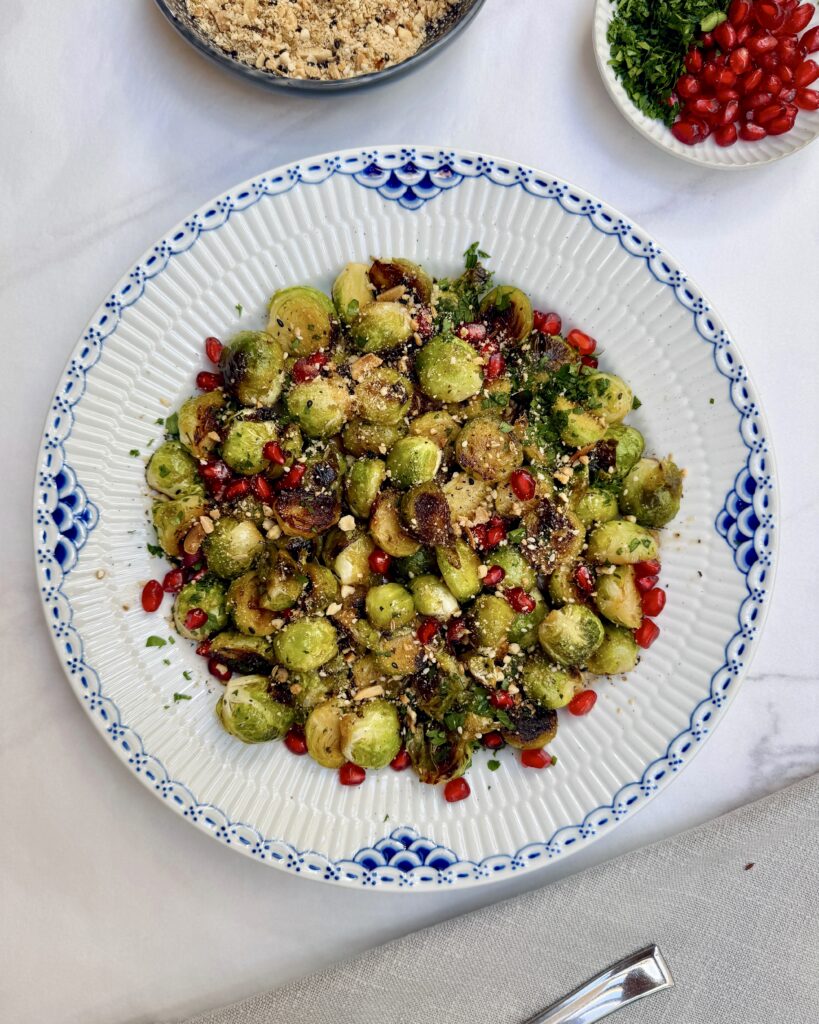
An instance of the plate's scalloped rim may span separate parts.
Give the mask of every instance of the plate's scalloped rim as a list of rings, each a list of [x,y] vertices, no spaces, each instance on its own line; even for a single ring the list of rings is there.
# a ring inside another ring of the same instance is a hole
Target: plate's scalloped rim
[[[244,182],[201,207],[144,254],[95,313],[65,367],[47,415],[39,455],[34,494],[34,534],[36,567],[48,629],[69,681],[100,732],[108,738],[119,756],[141,780],[178,812],[211,835],[253,857],[301,875],[358,887],[413,891],[483,883],[541,865],[576,850],[644,805],[688,763],[714,728],[739,686],[766,616],[775,571],[777,494],[774,460],[764,415],[733,342],[699,289],[678,268],[675,261],[618,211],[573,185],[529,167],[467,151],[417,146],[377,146],[326,154],[281,166]],[[116,329],[123,309],[139,300],[146,281],[161,273],[173,257],[189,249],[204,231],[218,230],[232,213],[303,184],[317,185],[340,172],[412,212],[444,191],[478,176],[502,187],[519,187],[541,199],[558,202],[568,214],[586,217],[598,231],[616,237],[628,254],[645,261],[650,272],[690,312],[698,335],[712,347],[716,368],[730,382],[729,399],[739,415],[738,429],[747,455],[713,525],[733,550],[736,569],[745,579],[746,594],[737,612],[737,631],[725,647],[725,661],[712,675],[709,694],[692,709],[688,727],[670,740],[665,754],[647,765],[640,778],[619,788],[609,804],[590,811],[580,824],[561,828],[543,842],[528,844],[513,854],[499,853],[474,862],[403,825],[346,858],[333,860],[314,850],[298,850],[283,840],[263,838],[251,825],[231,821],[219,808],[199,802],[185,784],[171,779],[161,762],[145,750],[139,734],[122,722],[118,706],[103,694],[98,674],[84,660],[82,639],[73,626],[71,605],[61,588],[99,514],[66,461],[63,444],[73,426],[73,410],[83,397],[86,375],[100,357],[106,337]]]

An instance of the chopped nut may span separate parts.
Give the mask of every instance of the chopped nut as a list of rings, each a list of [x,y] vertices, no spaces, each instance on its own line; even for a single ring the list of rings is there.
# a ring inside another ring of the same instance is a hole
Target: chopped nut
[[[105,578],[107,572],[101,568],[97,569],[95,575],[98,580]]]
[[[333,601],[326,609],[326,614],[331,616],[336,614],[342,610],[342,605]]]
[[[345,532],[350,532],[354,530],[356,525],[354,516],[348,514],[344,516],[339,520],[338,525],[341,530]]]
[[[373,698],[383,696],[385,692],[383,686],[375,684],[357,692],[353,695],[354,700],[359,701]]]
[[[341,593],[342,598],[347,598],[355,593],[355,589],[353,586],[344,584],[346,585],[342,585],[340,593]]]
[[[383,360],[375,354],[368,354],[357,359],[350,365],[350,374],[354,380],[360,381],[376,368],[382,364]]]
[[[377,300],[382,302],[395,301],[399,300],[406,292],[406,287],[403,285],[397,285],[378,295]]]
[[[214,524],[211,518],[204,515],[199,517],[199,524],[201,525],[202,529],[206,535],[213,533],[214,529]]]

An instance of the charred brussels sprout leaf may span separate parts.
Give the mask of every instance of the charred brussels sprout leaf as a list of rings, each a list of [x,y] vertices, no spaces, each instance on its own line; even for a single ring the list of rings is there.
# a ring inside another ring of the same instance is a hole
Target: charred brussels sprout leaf
[[[434,546],[450,544],[454,539],[449,506],[446,498],[440,488],[434,482],[426,482],[413,487],[405,494],[401,502],[401,512],[403,520],[411,534],[426,545]]]
[[[251,636],[236,632],[226,630],[212,637],[209,654],[234,672],[244,675],[269,673],[275,660],[270,642],[263,636]]]
[[[375,260],[369,270],[369,278],[372,283],[379,293],[401,286],[414,293],[418,300],[423,303],[429,303],[432,293],[433,282],[431,278],[420,266],[405,259],[394,259],[389,261]]]
[[[421,545],[403,528],[399,512],[399,495],[397,491],[390,490],[380,493],[374,504],[370,520],[370,533],[379,547],[387,553],[395,557],[406,557],[416,553]]]
[[[546,708],[534,701],[525,701],[506,712],[510,725],[502,729],[502,735],[505,741],[518,749],[540,749],[553,740],[557,732],[557,714],[555,710]]]
[[[180,408],[177,417],[180,443],[197,459],[205,458],[219,445],[220,413],[226,401],[220,389],[188,399]]]
[[[406,748],[414,768],[421,781],[428,784],[435,784],[459,777],[470,767],[475,740],[465,735],[447,731],[435,721],[423,721],[421,717],[407,737]]]
[[[200,493],[191,493],[170,501],[156,501],[152,507],[152,519],[159,543],[164,552],[171,557],[179,557],[181,553],[181,544],[185,536],[199,518],[206,510],[204,495]]]

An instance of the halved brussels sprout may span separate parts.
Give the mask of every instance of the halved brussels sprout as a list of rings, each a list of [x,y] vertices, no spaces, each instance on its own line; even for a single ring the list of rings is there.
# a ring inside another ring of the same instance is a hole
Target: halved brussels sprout
[[[283,532],[290,537],[315,538],[331,529],[341,519],[341,502],[338,484],[339,472],[334,460],[307,463],[307,469],[300,486],[292,489],[284,488],[277,491],[272,503],[275,517]]]
[[[228,388],[242,405],[272,407],[280,395],[283,386],[284,352],[279,342],[267,333],[246,331],[238,333],[223,350],[220,359],[220,365]]]
[[[317,763],[326,768],[339,768],[346,760],[341,748],[341,721],[344,710],[338,701],[331,700],[319,704],[312,709],[305,724],[305,737],[308,753]]]
[[[460,430],[460,425],[451,414],[443,410],[432,410],[412,420],[409,425],[409,435],[426,437],[435,442],[442,450],[448,447],[455,439]]]
[[[231,583],[227,593],[227,605],[236,628],[242,633],[251,636],[267,637],[273,634],[277,628],[276,623],[281,622],[276,613],[262,607],[260,603],[263,595],[263,585],[258,573],[254,572],[245,573]]]
[[[381,459],[364,459],[354,463],[347,474],[346,483],[347,500],[351,510],[356,517],[363,518],[368,518],[381,487],[386,477],[386,465]]]
[[[198,580],[187,584],[180,590],[175,599],[173,609],[174,624],[178,633],[187,639],[197,642],[224,628],[228,621],[228,610],[225,586],[222,581],[211,575],[207,575]],[[201,615],[191,616],[191,612],[201,612],[206,613],[207,619],[197,625]]]
[[[509,642],[518,644],[522,649],[527,650],[537,645],[538,641],[538,628],[547,614],[548,608],[538,588],[533,588],[529,591],[529,595],[535,602],[535,607],[531,612],[518,614],[513,622],[508,635]]]
[[[415,577],[410,584],[415,607],[418,613],[424,616],[446,621],[459,611],[459,605],[457,600],[442,581],[434,575],[428,574]]]
[[[423,663],[423,648],[416,636],[414,628],[406,628],[396,632],[389,636],[380,638],[375,654],[378,668],[383,675],[392,678],[399,678],[415,674],[420,668]]]
[[[319,377],[295,385],[287,394],[286,401],[288,412],[296,418],[301,428],[308,437],[320,439],[327,438],[339,432],[347,422],[352,408],[352,397],[343,379],[337,375],[326,377]]]
[[[197,471],[197,463],[179,441],[169,440],[164,442],[151,456],[146,469],[146,481],[150,487],[172,498],[195,492],[201,492],[201,485]]]
[[[334,339],[336,326],[336,312],[332,302],[325,294],[311,287],[297,286],[279,290],[272,296],[268,305],[268,317],[267,333],[280,344],[284,352],[300,356],[305,356],[330,347]]]
[[[354,392],[354,402],[356,415],[368,422],[393,426],[405,417],[409,409],[414,389],[410,381],[395,370],[386,366],[380,366],[371,371],[356,386]]]
[[[633,393],[626,383],[618,376],[597,371],[589,375],[588,380],[590,403],[595,407],[595,411],[607,424],[618,423],[632,410],[633,398]]]
[[[371,304],[375,296],[373,287],[369,279],[369,268],[363,263],[350,263],[345,266],[336,279],[332,288],[333,301],[337,312],[341,320],[348,326],[354,322],[361,311]]]
[[[412,595],[398,583],[387,583],[382,585],[370,587],[366,597],[366,608],[367,616],[374,628],[384,631],[392,631],[408,624],[415,616],[415,607]]]
[[[585,529],[576,514],[567,507],[547,498],[542,500],[536,508],[526,513],[521,522],[527,534],[521,545],[521,553],[537,571],[548,576],[560,565],[575,559],[582,550],[585,539]]]
[[[503,547],[498,547],[485,557],[488,567],[497,566],[504,570],[503,588],[509,588],[521,587],[528,592],[535,586],[536,580],[535,573],[518,550],[510,545]]]
[[[416,436],[408,436],[400,439],[392,447],[387,458],[387,472],[393,483],[402,488],[409,488],[432,480],[440,467],[442,457],[440,448],[432,441],[427,438]]]
[[[480,356],[470,345],[460,339],[437,336],[424,345],[416,355],[415,366],[421,390],[430,398],[447,403],[464,401],[479,392],[483,385],[483,370]]]
[[[455,455],[459,465],[471,476],[493,483],[504,480],[510,472],[522,465],[523,459],[522,447],[509,426],[493,415],[482,414],[472,419],[463,427],[455,441]]]
[[[510,745],[518,749],[540,749],[553,740],[557,732],[558,721],[556,710],[546,708],[535,701],[525,701],[505,712],[512,725],[501,730],[502,737]]]
[[[216,713],[227,732],[246,743],[264,742],[280,738],[288,731],[295,718],[295,709],[276,699],[270,691],[270,679],[260,675],[251,675],[230,681],[216,705]]]
[[[369,270],[369,278],[379,293],[402,285],[414,293],[420,302],[428,304],[432,295],[433,281],[429,274],[418,265],[408,260],[397,258],[389,261],[375,260]]]
[[[611,573],[601,572],[597,579],[595,601],[599,612],[613,623],[632,629],[638,628],[642,620],[641,597],[635,583],[634,568],[630,565],[618,565]]]
[[[597,488],[590,488],[579,498],[575,505],[575,510],[578,517],[585,526],[589,526],[593,524],[607,522],[617,517],[619,513],[618,503],[615,495],[610,492]]]
[[[668,524],[678,514],[682,493],[683,474],[672,460],[640,459],[625,478],[619,500],[620,508],[624,514],[633,515],[641,525],[658,529]]]
[[[644,451],[645,443],[643,436],[636,428],[620,423],[610,425],[603,438],[607,440],[615,440],[616,446],[615,477],[622,479],[641,457]]]
[[[342,441],[344,450],[355,456],[364,456],[370,454],[376,454],[385,455],[396,442],[406,434],[406,425],[402,422],[395,425],[372,424],[362,420],[355,419],[349,422],[344,429],[342,435]]]
[[[557,607],[572,603],[582,603],[582,596],[576,585],[574,578],[574,574],[577,568],[577,563],[573,561],[560,564],[549,579],[548,591],[551,602]]]
[[[203,547],[209,569],[223,578],[232,579],[241,575],[251,567],[264,548],[264,540],[254,523],[248,520],[238,520],[228,516],[221,516],[214,524],[213,531],[204,538]]]
[[[505,599],[490,594],[482,594],[476,598],[470,613],[472,631],[479,647],[495,651],[502,649],[508,642],[508,635],[516,617],[516,613]]]
[[[655,536],[642,526],[627,520],[615,519],[598,526],[590,533],[586,554],[589,559],[598,563],[609,563],[618,565],[635,563],[656,558],[659,552],[658,544]]]
[[[400,722],[395,705],[383,700],[373,700],[344,714],[341,721],[341,750],[347,760],[364,768],[375,769],[384,767],[390,763],[401,748]]]
[[[200,394],[185,401],[178,411],[177,418],[180,442],[196,459],[206,458],[220,443],[220,419],[218,415],[226,403],[221,388],[213,391]]]
[[[433,720],[419,720],[407,735],[406,750],[410,757],[413,767],[421,782],[428,784],[436,784],[461,776],[470,766],[475,740],[465,734],[446,731],[441,743],[441,726]]]
[[[265,637],[245,635],[239,632],[225,630],[212,637],[209,654],[232,671],[243,675],[261,673],[269,673],[276,658],[269,642]]]
[[[152,507],[152,520],[159,543],[165,553],[171,557],[179,557],[181,553],[181,542],[194,524],[206,511],[206,505],[203,493],[191,493],[170,501],[156,501]]]
[[[324,610],[331,604],[336,602],[340,593],[339,582],[331,569],[316,563],[309,562],[300,567],[308,580],[308,586],[303,598],[303,605],[307,614],[314,614]]]
[[[414,334],[413,322],[406,306],[398,302],[373,302],[362,310],[350,326],[351,337],[358,350],[367,353],[377,353],[393,349],[405,343]]]
[[[524,663],[521,670],[521,684],[526,695],[543,707],[550,709],[556,709],[566,706],[582,688],[583,682],[580,672],[575,669],[567,669],[548,662],[544,659],[533,657]]]
[[[570,604],[552,611],[545,617],[538,630],[538,637],[545,652],[555,661],[562,665],[571,666],[582,666],[601,643],[604,635],[603,626],[600,620],[590,609],[583,605]]]
[[[274,414],[268,410],[253,410],[237,414],[231,422],[222,445],[221,455],[224,462],[236,473],[244,475],[252,475],[263,472],[270,464],[263,454],[264,447],[268,442],[277,440],[279,433]]]
[[[481,563],[479,557],[465,541],[458,539],[448,548],[436,547],[436,557],[440,573],[451,592],[459,602],[464,603],[480,592],[482,586],[479,571]]]
[[[369,527],[371,535],[380,548],[394,557],[404,557],[412,555],[419,550],[420,545],[403,527],[399,514],[399,493],[390,489],[379,494],[373,506]]]
[[[607,428],[607,423],[602,417],[575,404],[564,396],[559,396],[554,403],[552,411],[554,418],[558,425],[561,439],[566,445],[576,448],[581,448],[595,443],[603,437]]]
[[[259,575],[263,582],[262,592],[259,603],[264,608],[270,611],[279,612],[292,608],[300,598],[309,581],[293,558],[288,554],[268,545],[259,563]]]
[[[510,341],[522,341],[532,333],[534,322],[534,317],[531,301],[519,288],[506,285],[501,285],[492,289],[482,300],[480,306],[480,314],[491,326],[492,331]]]
[[[369,585],[372,579],[372,574],[368,560],[375,547],[370,537],[366,534],[360,534],[352,539],[339,553],[333,561],[333,568],[342,585]]]
[[[307,617],[286,625],[274,638],[273,643],[277,659],[288,669],[299,671],[307,671],[318,668],[334,657],[338,652],[336,629],[326,617]]]
[[[607,624],[603,624],[605,633],[603,643],[588,660],[587,666],[590,672],[597,674],[612,675],[630,672],[637,665],[639,650],[632,632],[628,629]]]
[[[442,490],[449,506],[452,521],[460,525],[474,525],[480,512],[486,513],[487,507],[490,502],[490,485],[483,481],[472,477],[465,473],[454,473],[447,482],[443,485]]]
[[[454,539],[450,511],[446,498],[438,485],[431,481],[413,487],[405,494],[401,502],[401,513],[403,520],[411,534],[426,545],[447,545]]]

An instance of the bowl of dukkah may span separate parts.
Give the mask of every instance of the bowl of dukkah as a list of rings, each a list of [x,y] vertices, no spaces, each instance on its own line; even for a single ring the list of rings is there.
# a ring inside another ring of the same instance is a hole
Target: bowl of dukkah
[[[471,22],[486,0],[286,0],[155,0],[169,21],[192,46],[220,65],[268,88],[292,88],[319,92],[346,90],[393,78],[417,66],[448,43]]]

